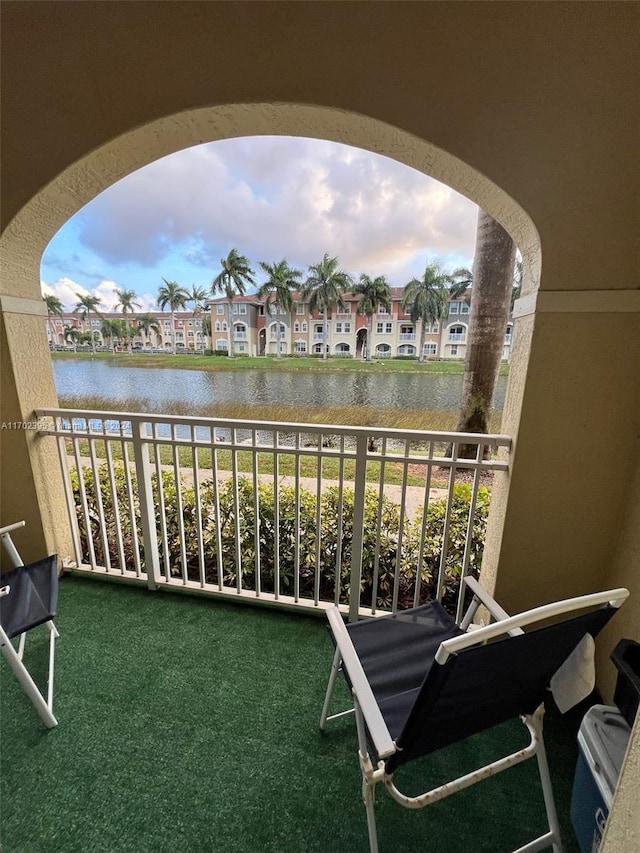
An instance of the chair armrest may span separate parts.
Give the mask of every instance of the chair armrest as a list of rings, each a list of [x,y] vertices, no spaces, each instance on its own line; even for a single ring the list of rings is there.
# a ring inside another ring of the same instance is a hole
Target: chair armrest
[[[334,607],[326,611],[331,630],[342,659],[342,664],[349,676],[350,681],[363,715],[371,739],[379,757],[383,759],[388,757],[396,752],[396,746],[389,732],[354,646],[348,633],[338,608]]]
[[[465,576],[464,582],[472,592],[474,596],[487,610],[493,618],[500,621],[511,617],[480,584],[476,579],[471,576]],[[512,635],[523,633],[522,629],[518,628],[508,632]],[[469,625],[465,625],[463,620],[461,626],[465,631]]]

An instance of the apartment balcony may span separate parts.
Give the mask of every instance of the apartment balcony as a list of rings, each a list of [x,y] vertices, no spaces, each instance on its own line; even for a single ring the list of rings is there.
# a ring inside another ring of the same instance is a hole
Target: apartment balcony
[[[348,322],[353,320],[354,314],[350,312],[344,313],[334,313],[331,318],[336,321],[344,321]]]
[[[313,335],[313,340],[316,341],[322,341],[324,336],[322,332],[314,332]]]
[[[462,333],[449,333],[448,338],[448,342],[453,343],[464,343],[466,340],[466,334]]]
[[[233,339],[236,341],[245,341],[249,338],[246,332],[234,332]]]
[[[141,589],[66,576],[60,582],[54,709],[60,725],[47,734],[7,666],[0,667],[3,729],[3,831],[8,851],[190,851],[360,853],[368,850],[365,815],[361,799],[354,718],[334,721],[321,735],[318,722],[333,652],[323,619],[301,618],[298,614],[239,607],[218,601],[148,593]],[[379,792],[377,806],[381,851],[411,853],[428,837],[435,850],[452,853],[468,850],[470,827],[481,827],[482,850],[512,850],[537,832],[543,810],[533,761],[449,799],[443,813],[441,805],[412,814]],[[545,737],[567,853],[574,853],[568,805],[575,757],[576,714],[563,717],[550,712],[545,718]],[[448,778],[454,761],[480,767],[520,738],[522,726],[517,721],[431,756],[428,767],[440,778]],[[38,660],[47,645],[38,628],[33,633],[31,654]],[[339,683],[335,706],[348,707],[347,687]],[[488,802],[493,803],[490,832],[486,827]]]
[[[401,333],[399,336],[399,340],[402,342],[416,342],[416,333]]]

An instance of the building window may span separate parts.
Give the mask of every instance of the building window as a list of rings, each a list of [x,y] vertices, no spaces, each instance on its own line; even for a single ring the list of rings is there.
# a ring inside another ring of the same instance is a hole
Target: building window
[[[449,312],[451,314],[458,314],[458,310],[459,304],[458,302],[452,302],[450,303]]]
[[[383,357],[387,357],[391,355],[391,348],[389,344],[379,344],[376,348],[376,355]]]
[[[166,327],[170,327],[171,323],[171,321],[169,320],[164,320],[164,326]]]
[[[237,351],[240,352],[246,352],[246,344],[243,342],[237,344]]]
[[[223,321],[222,324],[222,331],[228,331],[228,325],[226,321]]]
[[[191,327],[193,326],[193,322],[192,321],[188,321],[188,326]]]
[[[460,313],[463,314],[468,314],[469,312],[469,305],[465,302],[461,302],[460,305]]]
[[[222,304],[218,304],[216,307],[216,313],[219,315],[224,315],[225,311],[225,306]]]
[[[188,337],[194,337],[194,335],[193,331],[188,331]]]
[[[305,313],[305,304],[303,303],[296,303],[296,314],[299,315],[304,315]]]
[[[437,353],[437,344],[432,342],[427,342],[429,343],[425,343],[423,350],[423,354],[427,356],[435,356]]]
[[[232,310],[233,314],[240,315],[246,315],[247,311],[247,307],[246,303],[237,303],[239,304],[234,303]]]
[[[299,333],[300,331],[300,324],[297,320],[294,324],[294,333]]]
[[[450,355],[453,356],[457,356],[458,352],[458,346],[456,345],[451,345],[450,350]]]
[[[376,324],[376,332],[377,334],[381,334],[383,333],[384,325],[381,321]]]
[[[345,322],[337,321],[335,327],[336,333],[343,334],[341,333],[349,334],[351,330],[351,322]]]
[[[308,331],[308,327],[307,322],[303,322],[301,328],[301,330],[303,333]]]
[[[307,353],[307,345],[306,341],[302,340],[296,340],[294,346],[294,351],[297,353]]]
[[[439,325],[438,321],[434,321],[433,325],[432,326],[432,333],[437,334],[439,331]]]
[[[223,339],[218,339],[216,342],[216,348],[218,351],[227,350],[228,348],[228,344],[227,340]]]
[[[202,326],[202,320],[196,320],[195,323],[195,327],[197,328],[201,328]]]
[[[390,321],[385,324],[385,333],[387,334],[391,334],[393,330],[393,325]]]
[[[215,330],[216,332],[220,332],[221,330],[221,325],[219,321],[216,321],[215,324]]]
[[[337,354],[345,355],[350,353],[350,345],[347,343],[341,343],[337,345],[335,350]]]
[[[414,356],[416,352],[416,348],[411,345],[403,345],[398,348],[398,356]]]

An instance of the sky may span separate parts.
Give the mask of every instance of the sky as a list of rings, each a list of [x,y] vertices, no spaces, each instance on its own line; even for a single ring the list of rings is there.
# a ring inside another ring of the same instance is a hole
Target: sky
[[[102,311],[113,310],[118,299],[114,288],[135,290],[142,312],[157,309],[157,292],[164,279],[173,280],[190,290],[193,284],[207,288],[220,270],[220,260],[234,247],[249,258],[259,285],[264,279],[258,261],[275,262],[285,257],[291,265],[305,271],[326,253],[338,257],[341,268],[353,275],[385,275],[390,286],[404,286],[412,277],[421,276],[427,263],[439,262],[447,271],[472,264],[478,206],[443,184],[389,158],[340,144],[298,137],[246,137],[203,144],[169,155],[127,176],[96,197],[65,224],[47,246],[41,264],[42,293],[58,295],[67,311],[78,302],[77,294],[99,296]]]

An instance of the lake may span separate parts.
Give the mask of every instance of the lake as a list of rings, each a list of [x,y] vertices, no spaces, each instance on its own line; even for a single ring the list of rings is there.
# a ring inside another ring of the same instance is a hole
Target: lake
[[[213,403],[270,404],[317,407],[354,406],[400,409],[458,410],[463,380],[463,375],[400,372],[378,373],[316,371],[244,370],[206,371],[177,369],[122,367],[105,362],[84,360],[72,361],[53,360],[53,368],[57,392],[61,396],[99,396],[118,402],[135,397],[141,410],[150,409],[157,411],[173,403],[204,405]],[[497,411],[503,410],[507,378],[501,375],[497,381],[493,404]]]

